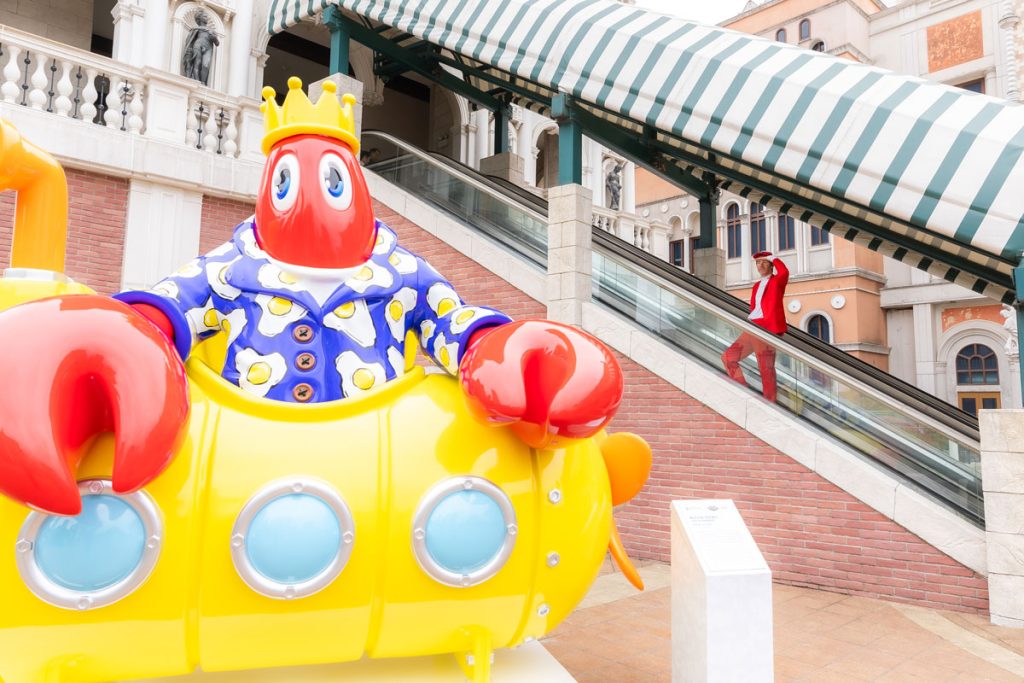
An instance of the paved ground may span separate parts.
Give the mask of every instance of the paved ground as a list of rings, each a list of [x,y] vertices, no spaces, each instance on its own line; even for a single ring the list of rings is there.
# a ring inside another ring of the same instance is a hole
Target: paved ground
[[[826,682],[833,681],[926,682],[955,681],[982,683],[993,681],[1024,681],[1024,630],[991,626],[985,616],[927,609],[908,605],[776,584],[773,588],[776,681]],[[668,682],[671,677],[671,654],[669,566],[652,563],[640,568],[649,589],[640,595],[619,574],[606,570],[580,607],[542,643],[581,682]]]

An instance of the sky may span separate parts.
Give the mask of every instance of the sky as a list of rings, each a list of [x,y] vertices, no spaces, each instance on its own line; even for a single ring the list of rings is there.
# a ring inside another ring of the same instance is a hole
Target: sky
[[[740,13],[748,0],[636,0],[636,6],[709,24],[717,24]]]

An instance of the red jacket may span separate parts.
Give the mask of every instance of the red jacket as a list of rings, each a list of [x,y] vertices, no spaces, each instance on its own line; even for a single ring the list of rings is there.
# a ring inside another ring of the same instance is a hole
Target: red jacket
[[[762,317],[750,321],[773,333],[781,335],[786,332],[787,328],[783,299],[788,282],[789,274],[788,269],[782,260],[775,257],[772,261],[775,271],[768,279],[764,285],[766,289],[762,297],[761,305]],[[751,291],[750,307],[751,313],[755,310],[758,290],[762,285],[762,281],[758,280]]]

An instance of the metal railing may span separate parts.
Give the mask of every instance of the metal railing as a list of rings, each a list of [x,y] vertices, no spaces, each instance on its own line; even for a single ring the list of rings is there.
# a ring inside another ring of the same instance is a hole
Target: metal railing
[[[602,229],[594,229],[593,300],[629,320],[686,355],[726,375],[721,354],[744,333],[774,350],[778,408],[898,475],[978,525],[983,519],[977,420],[957,408],[797,329],[778,337],[749,322],[745,303]],[[414,148],[393,137],[374,132],[364,133],[364,150],[368,136],[383,152],[383,158],[370,168],[407,191],[431,203],[538,266],[547,266],[547,212],[539,200],[524,201],[505,189],[501,182]],[[752,391],[762,391],[762,377],[753,356],[740,363]]]

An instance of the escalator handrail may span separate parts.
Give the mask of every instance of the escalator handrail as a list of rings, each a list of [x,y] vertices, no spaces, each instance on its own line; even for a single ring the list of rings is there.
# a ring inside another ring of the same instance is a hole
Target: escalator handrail
[[[840,381],[850,381],[865,393],[902,411],[910,408],[949,436],[949,431],[971,448],[976,448],[980,438],[977,419],[946,402],[858,358],[791,326],[782,339],[797,352],[798,357]],[[629,262],[642,265],[643,269],[709,307],[732,315],[737,326],[763,337],[775,345],[780,338],[765,332],[747,320],[748,306],[736,297],[607,232],[595,228],[593,232],[594,243]],[[379,131],[364,131],[381,138],[430,165],[452,174],[481,191],[490,193],[499,192],[505,201],[514,204],[537,220],[547,223],[546,201],[538,196],[527,201],[517,192],[512,193],[501,183],[443,155],[424,152],[401,139]]]
[[[979,440],[977,420],[950,404],[935,397],[908,383],[885,372],[800,330],[791,327],[781,339],[798,352],[795,356],[840,381],[854,380],[855,384],[869,395],[902,410],[909,408],[957,435],[958,439],[966,441],[966,445],[976,448]],[[780,337],[765,332],[747,320],[748,308],[741,300],[604,231],[595,230],[593,236],[595,244],[630,263],[638,263],[648,272],[699,301],[712,300],[710,307],[733,314],[736,325],[761,337],[773,344],[778,345]]]
[[[372,135],[382,138],[409,154],[437,168],[453,174],[479,190],[491,194],[498,192],[506,201],[512,201],[520,208],[542,223],[547,223],[547,202],[536,196],[536,202],[527,202],[526,198],[520,197],[518,193],[510,193],[505,181],[482,174],[442,154],[424,152],[397,137],[375,130],[367,130],[362,135]]]

